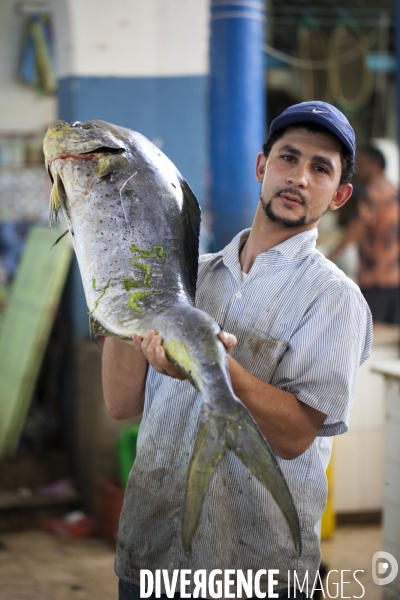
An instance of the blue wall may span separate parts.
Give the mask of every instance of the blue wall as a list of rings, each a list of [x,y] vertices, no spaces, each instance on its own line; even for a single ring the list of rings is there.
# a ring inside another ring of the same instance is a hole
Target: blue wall
[[[174,163],[188,182],[201,204],[204,200],[204,176],[206,165],[207,136],[206,125],[206,102],[207,76],[126,78],[120,77],[90,77],[72,76],[59,80],[59,118],[68,122],[99,119],[138,131],[153,141],[160,138],[163,142],[162,150]]]

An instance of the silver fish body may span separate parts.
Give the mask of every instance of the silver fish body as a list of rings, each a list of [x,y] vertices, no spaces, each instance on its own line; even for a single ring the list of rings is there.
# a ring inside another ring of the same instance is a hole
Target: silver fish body
[[[196,199],[177,169],[163,153],[141,134],[100,121],[71,124],[56,120],[49,128],[44,143],[46,165],[54,184],[50,201],[50,221],[57,218],[58,208],[62,208],[72,239],[79,266],[91,321],[92,333],[116,337],[131,343],[132,333],[143,335],[150,327],[160,335],[168,358],[182,370],[202,396],[203,408],[189,469],[182,526],[182,539],[185,550],[190,551],[192,538],[198,523],[203,500],[215,469],[227,450],[232,450],[270,492],[281,509],[290,527],[297,550],[301,553],[301,538],[298,517],[291,495],[278,464],[265,439],[242,402],[235,396],[231,384],[225,348],[218,338],[219,326],[210,316],[194,307],[194,301],[197,275],[200,210]]]

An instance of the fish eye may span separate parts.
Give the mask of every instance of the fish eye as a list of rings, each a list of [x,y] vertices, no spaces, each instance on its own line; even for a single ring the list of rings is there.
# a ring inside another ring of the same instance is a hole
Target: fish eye
[[[57,131],[58,131],[63,128],[66,124],[66,122],[61,120],[58,120],[54,122],[52,127]]]

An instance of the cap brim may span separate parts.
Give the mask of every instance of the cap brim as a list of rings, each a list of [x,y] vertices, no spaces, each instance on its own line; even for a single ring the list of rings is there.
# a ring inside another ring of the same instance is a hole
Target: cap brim
[[[337,127],[328,119],[324,115],[319,113],[309,112],[306,113],[302,111],[302,112],[287,114],[278,117],[271,123],[270,133],[272,133],[298,123],[303,122],[313,122],[322,125],[332,132],[344,145],[351,153],[354,156],[355,151],[349,142]]]

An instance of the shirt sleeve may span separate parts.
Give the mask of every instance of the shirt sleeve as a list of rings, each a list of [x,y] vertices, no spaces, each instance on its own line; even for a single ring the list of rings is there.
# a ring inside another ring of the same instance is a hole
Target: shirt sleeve
[[[274,374],[271,384],[295,395],[297,399],[327,415],[326,419],[318,434],[320,436],[331,436],[347,432],[359,366],[369,357],[372,340],[372,318],[368,307],[361,293],[357,289],[343,288],[318,299],[305,314],[298,328],[289,341],[288,347]]]

